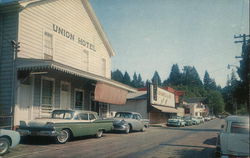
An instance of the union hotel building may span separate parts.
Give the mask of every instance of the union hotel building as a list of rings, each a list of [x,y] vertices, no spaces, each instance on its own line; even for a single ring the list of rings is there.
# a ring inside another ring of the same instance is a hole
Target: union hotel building
[[[111,58],[115,54],[92,8],[87,0],[27,0],[1,4],[0,7],[0,121],[0,126],[9,127],[18,125],[20,120],[30,120],[36,118],[48,117],[53,109],[73,109],[90,110],[98,112],[100,116],[105,117],[109,116],[109,104],[125,104],[127,93],[136,91],[135,89],[115,81],[111,80]]]

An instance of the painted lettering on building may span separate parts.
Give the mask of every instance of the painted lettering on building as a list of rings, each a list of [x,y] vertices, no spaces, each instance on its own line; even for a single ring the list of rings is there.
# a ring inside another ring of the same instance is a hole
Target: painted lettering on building
[[[76,37],[77,36],[63,28],[58,26],[54,24],[53,25],[53,31],[71,40],[75,42],[75,39],[77,39],[77,43],[91,50],[96,51],[95,46],[95,45],[91,43],[80,37],[76,38]]]

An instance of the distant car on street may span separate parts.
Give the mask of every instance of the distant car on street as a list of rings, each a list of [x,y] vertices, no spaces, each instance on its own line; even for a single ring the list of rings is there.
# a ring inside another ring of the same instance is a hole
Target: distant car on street
[[[172,118],[168,119],[167,124],[167,126],[173,126],[180,127],[184,127],[186,122],[185,121],[182,117],[178,116],[173,116]]]
[[[199,116],[196,118],[200,120],[200,123],[204,123],[205,121],[205,119],[201,116]]]
[[[210,121],[211,119],[211,117],[209,116],[207,116],[205,117],[204,118],[205,121]]]
[[[222,125],[222,129],[217,138],[216,149],[216,156],[219,157],[224,158],[235,157],[249,157],[249,117],[237,116],[229,116],[225,119],[225,123]]]
[[[193,125],[197,125],[201,123],[201,120],[196,117],[192,117],[192,123]]]
[[[8,152],[10,147],[11,148],[12,148],[19,144],[20,140],[20,134],[18,132],[10,130],[0,129],[0,156],[1,156]]]
[[[117,112],[115,115],[113,125],[114,128],[112,129],[115,131],[122,131],[126,133],[130,133],[132,131],[142,131],[142,133],[145,129],[145,128],[149,127],[149,120],[145,119],[142,119],[142,118],[141,114],[134,112]]]
[[[189,126],[193,125],[192,117],[190,116],[184,116],[183,118],[185,122],[185,126]]]
[[[45,136],[54,137],[56,142],[60,144],[66,143],[70,138],[80,136],[94,135],[98,138],[102,137],[103,132],[106,132],[112,130],[113,126],[113,120],[104,120],[99,118],[96,112],[89,111],[73,110],[54,110],[52,113],[52,117],[47,119],[38,119],[27,122],[27,123],[23,121],[20,122],[20,126],[18,130],[22,137],[23,136]]]

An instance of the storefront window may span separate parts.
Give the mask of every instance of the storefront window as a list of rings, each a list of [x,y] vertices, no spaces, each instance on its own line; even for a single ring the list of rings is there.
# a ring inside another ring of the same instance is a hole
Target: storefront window
[[[77,90],[75,92],[75,109],[77,109],[82,110],[83,108],[83,91]]]
[[[54,82],[50,80],[42,80],[42,104],[45,105],[52,105],[53,103],[53,86]]]

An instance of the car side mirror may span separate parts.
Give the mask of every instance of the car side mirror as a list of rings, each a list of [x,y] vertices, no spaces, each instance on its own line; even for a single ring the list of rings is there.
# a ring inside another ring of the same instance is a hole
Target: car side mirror
[[[221,125],[221,128],[224,128],[224,125]]]

